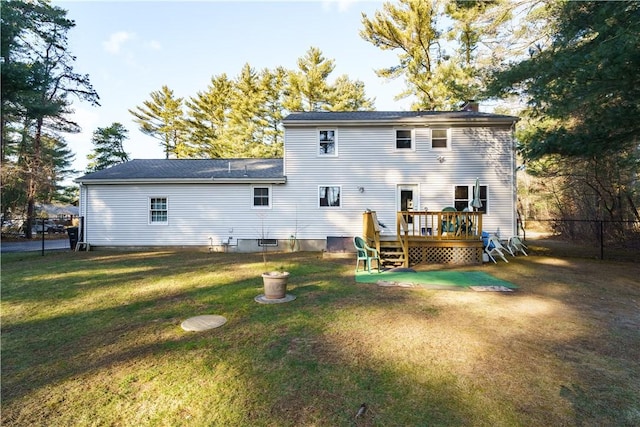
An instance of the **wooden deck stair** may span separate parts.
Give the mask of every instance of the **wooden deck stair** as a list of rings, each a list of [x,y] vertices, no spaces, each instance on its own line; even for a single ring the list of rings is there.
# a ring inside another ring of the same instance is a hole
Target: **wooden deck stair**
[[[393,240],[380,240],[380,254],[381,262],[383,266],[401,266],[405,264],[405,260],[401,244],[397,239]]]

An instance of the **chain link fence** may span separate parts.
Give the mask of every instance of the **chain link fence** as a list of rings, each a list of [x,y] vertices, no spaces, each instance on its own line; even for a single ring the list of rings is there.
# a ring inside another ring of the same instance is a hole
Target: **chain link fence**
[[[640,221],[625,221],[574,219],[528,219],[521,224],[521,232],[524,238],[538,241],[546,246],[555,254],[562,253],[568,256],[581,256],[612,260],[635,261],[640,261]]]

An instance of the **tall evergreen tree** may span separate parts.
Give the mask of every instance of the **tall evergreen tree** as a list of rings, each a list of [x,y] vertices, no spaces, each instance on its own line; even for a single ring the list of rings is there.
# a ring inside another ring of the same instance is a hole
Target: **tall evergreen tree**
[[[229,132],[228,125],[228,119],[231,109],[231,101],[233,90],[233,83],[225,73],[211,77],[211,82],[206,91],[200,92],[186,101],[188,137],[191,145],[194,149],[194,157],[219,158],[229,157],[232,150],[227,136]]]
[[[640,93],[640,2],[556,2],[548,10],[551,21],[549,26],[553,31],[550,46],[533,45],[527,57],[495,73],[488,87],[487,96],[501,96],[516,95],[529,101],[523,113],[528,125],[518,135],[522,155],[529,164],[529,171],[547,179],[551,170],[560,171],[571,185],[565,187],[564,200],[568,201],[575,197],[572,188],[589,188],[581,193],[592,200],[575,206],[600,206],[599,215],[607,219],[640,219],[640,187],[637,181],[640,159],[638,147],[640,105],[638,101]],[[586,211],[581,211],[582,217],[593,217]]]
[[[27,213],[27,238],[32,234],[30,224],[33,218],[36,198],[55,176],[49,168],[45,140],[49,138],[56,139],[55,132],[79,132],[79,126],[67,117],[71,112],[72,97],[98,105],[98,95],[92,87],[88,75],[81,75],[73,71],[74,58],[68,50],[67,34],[76,24],[66,17],[66,11],[43,1],[22,1],[16,0],[3,3],[2,28],[2,46],[4,59],[2,89],[2,153],[3,171],[8,168],[10,175],[3,173],[3,185],[7,185],[17,192],[24,192],[24,197],[18,197],[13,200],[25,200]],[[5,178],[17,179],[17,182],[6,182]]]
[[[311,46],[304,56],[297,60],[298,69],[289,72],[289,79],[284,106],[288,111],[334,111],[357,110],[373,110],[373,101],[365,96],[364,84],[360,81],[352,81],[345,75],[338,77],[334,83],[328,81],[335,67],[334,60],[325,58],[321,50]]]
[[[283,154],[283,129],[281,123],[285,112],[284,103],[287,87],[287,71],[282,67],[278,67],[274,70],[264,69],[261,74],[260,90],[264,95],[264,99],[262,123],[263,127],[262,134],[263,142],[262,153],[261,157],[281,157]]]
[[[464,101],[477,98],[482,87],[481,70],[489,64],[496,51],[482,47],[489,37],[497,37],[499,27],[511,15],[494,13],[501,8],[502,1],[422,0],[400,0],[397,4],[385,2],[382,11],[377,11],[372,18],[363,13],[362,17],[363,29],[360,34],[363,39],[382,49],[399,51],[398,57],[399,63],[376,71],[379,76],[388,79],[405,78],[406,89],[396,97],[399,99],[411,97],[416,100],[411,108],[429,110],[455,109]],[[443,31],[443,24],[448,19],[453,24],[448,31]]]
[[[383,11],[377,11],[372,20],[363,12],[362,21],[364,28],[360,33],[363,39],[384,50],[399,50],[399,64],[375,71],[380,77],[391,79],[404,77],[408,88],[397,97],[402,98],[414,95],[418,99],[414,109],[441,109],[451,104],[442,71],[443,63],[447,59],[441,45],[441,39],[437,21],[438,17],[437,3],[430,0],[400,0],[397,6],[386,1],[383,6]]]
[[[332,91],[328,79],[335,67],[334,61],[324,57],[320,49],[315,47],[311,47],[304,56],[297,60],[298,69],[289,73],[289,84],[288,95],[284,106],[290,111],[314,111],[329,110],[331,105]]]
[[[265,93],[260,90],[260,76],[248,63],[243,66],[239,75],[234,82],[229,117],[229,138],[233,148],[232,157],[248,157],[252,151],[260,151],[259,147],[262,143],[262,130],[264,126],[261,119],[264,115]]]
[[[330,110],[333,111],[365,111],[374,109],[374,101],[366,96],[364,83],[359,80],[353,81],[346,75],[339,76],[331,87],[332,92]]]
[[[165,84],[159,91],[155,91],[150,94],[150,100],[144,101],[142,106],[138,106],[134,109],[129,109],[129,111],[134,117],[134,121],[139,124],[139,128],[141,132],[158,140],[165,153],[165,158],[184,158],[191,157],[192,151],[187,139],[183,109],[183,98],[176,98],[173,92]]]
[[[640,125],[636,119],[640,111],[640,55],[640,2],[567,2],[557,5],[555,16],[556,32],[552,46],[540,52],[533,52],[530,57],[494,75],[487,94],[494,96],[506,96],[510,94],[526,94],[529,100],[527,114],[535,119],[535,130],[527,135],[525,153],[530,159],[546,154],[559,154],[573,156],[603,156],[637,145]]]
[[[77,172],[72,168],[75,155],[63,138],[58,135],[48,135],[43,141],[43,160],[44,166],[42,169],[47,175],[37,195],[36,199],[49,203],[60,201],[59,196],[62,194],[64,187],[58,184]]]
[[[102,128],[97,128],[93,133],[92,142],[94,146],[93,151],[86,156],[89,161],[87,172],[93,172],[122,163],[129,161],[129,155],[124,149],[123,143],[128,137],[128,131],[121,123],[115,122],[109,126]]]

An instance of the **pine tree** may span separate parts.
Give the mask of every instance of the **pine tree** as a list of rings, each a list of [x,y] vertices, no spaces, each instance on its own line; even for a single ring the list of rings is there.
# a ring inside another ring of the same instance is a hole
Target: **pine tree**
[[[187,140],[183,110],[183,99],[174,97],[174,92],[165,85],[159,91],[155,91],[150,94],[150,100],[144,101],[142,106],[138,106],[133,110],[129,109],[129,112],[135,117],[134,121],[139,124],[140,131],[160,141],[161,146],[165,153],[165,158],[187,158],[191,156],[192,150]]]
[[[496,59],[496,41],[500,27],[509,17],[510,13],[500,13],[503,1],[468,1],[456,0],[442,1],[420,0],[399,0],[398,4],[384,3],[382,11],[377,11],[372,19],[364,13],[362,21],[364,27],[360,34],[363,39],[384,50],[398,50],[398,64],[375,71],[379,76],[388,79],[405,78],[406,89],[396,97],[399,99],[409,97],[415,99],[412,109],[431,110],[457,109],[462,102],[477,98],[483,86],[482,71]],[[447,20],[453,24],[447,32],[442,27]],[[492,48],[483,48],[484,44]]]
[[[231,109],[231,101],[233,90],[233,83],[225,73],[211,78],[211,82],[206,91],[200,93],[186,101],[187,113],[186,123],[190,145],[194,147],[194,156],[205,158],[222,158],[229,157],[232,151],[230,141],[226,138],[229,133],[228,119]]]
[[[97,106],[99,97],[91,85],[88,76],[75,73],[72,66],[75,59],[68,50],[67,34],[76,24],[66,17],[66,11],[43,1],[8,1],[3,3],[2,32],[1,42],[5,61],[2,78],[2,154],[3,184],[11,189],[12,202],[25,201],[27,213],[27,237],[31,236],[31,223],[33,219],[36,198],[46,190],[52,179],[56,179],[55,170],[51,170],[45,144],[48,139],[58,139],[56,132],[79,132],[79,126],[67,117],[72,113],[71,104],[73,97]],[[3,187],[3,206],[6,201]]]
[[[93,132],[92,142],[94,146],[93,151],[86,156],[89,161],[86,173],[98,171],[115,165],[129,161],[129,155],[125,152],[123,144],[128,137],[128,131],[121,123],[115,122],[108,127],[98,128]]]
[[[260,90],[260,77],[253,67],[252,68],[248,63],[243,66],[239,75],[234,82],[228,123],[230,131],[228,135],[230,141],[232,145],[232,157],[250,157],[253,150],[262,143],[262,129],[264,125],[261,121],[264,115],[265,93]]]
[[[374,100],[367,98],[365,91],[364,83],[359,80],[353,81],[346,75],[339,76],[331,87],[332,93],[330,107],[331,111],[369,111],[374,109]]]
[[[298,70],[289,72],[289,84],[288,95],[285,102],[285,107],[290,111],[316,111],[329,110],[331,105],[332,91],[327,80],[329,76],[335,68],[334,61],[323,56],[321,50],[315,47],[311,47],[303,57],[299,58],[297,62]]]
[[[554,199],[560,200],[559,207],[570,208],[559,213],[575,218],[576,214],[584,218],[598,217],[612,220],[629,219],[640,220],[640,187],[637,180],[640,161],[638,145],[640,105],[638,101],[640,94],[640,4],[636,2],[558,2],[543,10],[549,22],[544,33],[550,43],[532,45],[527,56],[495,72],[488,86],[487,96],[500,97],[515,95],[528,101],[522,115],[525,121],[518,133],[520,151],[528,165],[527,170],[549,182],[561,176],[563,182]]]
[[[284,102],[287,85],[287,71],[282,67],[278,67],[272,71],[268,69],[264,69],[261,74],[260,89],[264,96],[263,115],[261,123],[263,127],[262,132],[262,152],[259,157],[270,157],[274,158],[283,156],[283,136],[284,132],[281,123],[285,113]]]

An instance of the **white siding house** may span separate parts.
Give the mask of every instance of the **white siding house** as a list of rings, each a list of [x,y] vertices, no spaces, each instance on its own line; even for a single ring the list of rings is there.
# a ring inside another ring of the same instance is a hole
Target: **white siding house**
[[[179,246],[210,247],[215,250],[249,251],[258,249],[258,243],[276,243],[285,251],[293,235],[301,249],[325,249],[327,236],[351,237],[362,233],[362,213],[367,209],[374,210],[390,235],[395,233],[396,211],[409,209],[437,211],[450,205],[460,210],[470,204],[476,179],[480,180],[484,208],[483,229],[507,236],[516,235],[515,160],[513,130],[517,117],[465,111],[461,112],[315,112],[290,114],[284,121],[284,159],[167,160],[136,160],[78,178],[81,190],[80,214],[83,219],[83,238],[91,247],[110,246],[138,247]]]

